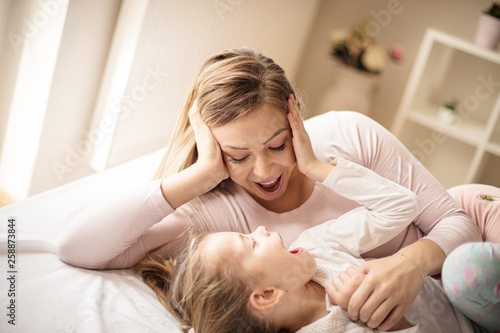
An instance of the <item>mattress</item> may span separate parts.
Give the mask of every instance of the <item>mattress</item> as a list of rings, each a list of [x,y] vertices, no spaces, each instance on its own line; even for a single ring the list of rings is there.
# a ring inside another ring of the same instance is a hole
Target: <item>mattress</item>
[[[0,265],[3,275],[0,283],[1,307],[0,332],[136,332],[181,332],[175,319],[161,304],[152,290],[142,282],[141,277],[130,269],[101,271],[81,269],[64,263],[56,256],[55,245],[59,231],[81,210],[88,205],[118,193],[141,182],[147,182],[153,175],[163,155],[163,149],[146,155],[121,165],[40,194],[6,207],[0,208]]]

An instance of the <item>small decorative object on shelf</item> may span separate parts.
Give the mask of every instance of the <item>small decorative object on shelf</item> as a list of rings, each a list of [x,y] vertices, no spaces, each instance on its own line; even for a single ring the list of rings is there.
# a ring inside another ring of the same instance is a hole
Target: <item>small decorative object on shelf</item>
[[[404,57],[402,49],[399,45],[394,45],[388,50],[383,48],[376,43],[369,30],[369,22],[367,21],[353,27],[351,30],[335,30],[330,33],[331,53],[334,60],[334,71],[333,84],[325,90],[318,109],[320,113],[334,109],[339,110],[350,110],[368,114],[371,104],[373,94],[379,81],[379,76],[390,61],[397,63],[402,61]]]
[[[490,8],[481,13],[478,22],[476,30],[475,39],[476,44],[489,49],[495,50],[500,42],[500,3],[494,2]]]
[[[366,21],[353,27],[351,31],[341,30],[334,30],[330,35],[330,40],[332,45],[332,49],[331,53],[334,58],[345,65],[352,67],[364,72],[375,74],[380,74],[386,66],[388,59],[396,63],[402,61],[404,57],[402,49],[399,45],[395,44],[388,50],[385,49],[378,45],[370,34],[369,29],[369,22]]]
[[[459,102],[456,98],[444,104],[439,108],[438,115],[439,119],[443,122],[449,124],[453,123],[456,118],[456,112],[459,105]]]

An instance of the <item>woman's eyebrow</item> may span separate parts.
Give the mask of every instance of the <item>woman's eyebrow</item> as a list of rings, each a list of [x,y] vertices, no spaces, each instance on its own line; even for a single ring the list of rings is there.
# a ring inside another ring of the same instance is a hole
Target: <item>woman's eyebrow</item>
[[[288,129],[286,128],[283,128],[279,129],[268,139],[264,142],[263,141],[263,145],[267,144],[270,141],[275,137],[281,133],[282,132]]]
[[[275,137],[285,130],[287,130],[287,128],[283,128],[279,129],[269,138],[262,143],[262,145],[265,145]],[[237,147],[229,145],[225,145],[220,147],[226,149],[241,150],[249,150],[249,148],[245,148]]]

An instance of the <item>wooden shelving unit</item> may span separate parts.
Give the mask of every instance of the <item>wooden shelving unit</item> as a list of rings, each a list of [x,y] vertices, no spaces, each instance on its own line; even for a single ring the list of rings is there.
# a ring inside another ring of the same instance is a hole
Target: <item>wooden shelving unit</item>
[[[423,39],[395,119],[392,131],[446,188],[460,184],[477,182],[500,186],[500,54],[476,45],[472,42],[432,29],[428,29]],[[447,123],[440,119],[438,110],[442,104],[456,98],[460,104],[453,121]]]

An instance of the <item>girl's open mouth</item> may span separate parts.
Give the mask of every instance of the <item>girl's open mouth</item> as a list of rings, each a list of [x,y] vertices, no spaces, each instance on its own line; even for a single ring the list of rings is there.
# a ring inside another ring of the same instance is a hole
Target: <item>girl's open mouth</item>
[[[281,174],[278,178],[265,182],[255,183],[257,187],[261,192],[265,194],[270,195],[277,193],[280,190],[283,183],[283,174]]]
[[[292,250],[290,250],[288,251],[292,254],[301,254],[303,252],[303,248],[300,247]]]

